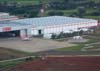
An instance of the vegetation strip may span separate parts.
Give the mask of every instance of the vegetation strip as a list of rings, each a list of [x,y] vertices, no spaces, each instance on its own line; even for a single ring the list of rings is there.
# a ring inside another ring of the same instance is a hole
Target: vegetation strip
[[[49,55],[47,56],[44,57],[95,57],[100,56],[100,55]]]
[[[28,56],[26,57],[25,57],[13,59],[0,61],[0,71],[3,70],[8,69],[17,65],[20,64],[32,61],[37,58],[39,57],[35,56]]]
[[[35,56],[26,56],[28,57],[23,57],[14,59],[4,60],[0,61],[0,62],[4,62],[13,61],[24,59],[29,58],[30,57],[35,58]]]

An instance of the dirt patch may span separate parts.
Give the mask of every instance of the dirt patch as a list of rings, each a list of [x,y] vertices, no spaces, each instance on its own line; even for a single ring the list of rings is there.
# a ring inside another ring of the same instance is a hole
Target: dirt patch
[[[38,59],[36,60],[31,62],[18,65],[15,67],[4,71],[100,71],[100,57],[94,57],[90,56],[92,57],[88,56],[90,57],[47,57],[42,59]]]

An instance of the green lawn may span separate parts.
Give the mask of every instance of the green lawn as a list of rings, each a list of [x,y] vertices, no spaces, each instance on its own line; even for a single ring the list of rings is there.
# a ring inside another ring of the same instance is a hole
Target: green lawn
[[[100,0],[91,0],[97,3],[100,2]]]
[[[56,49],[58,51],[72,51],[72,50],[76,51],[80,51],[83,47],[85,47],[86,44],[92,44],[90,43],[100,42],[100,38],[96,38],[88,37],[86,38],[90,40],[88,42],[80,43],[74,43],[78,45],[70,47],[67,47]]]
[[[30,56],[28,55],[32,55],[34,54],[30,52],[26,52],[13,49],[8,48],[0,47],[0,55],[1,53],[8,54],[13,54],[17,55],[16,54],[21,55]]]
[[[84,16],[85,18],[96,19],[100,19],[100,16]]]
[[[72,9],[74,10],[62,10],[63,13],[64,11],[64,15],[67,16],[68,16],[72,14],[77,12],[77,9]]]
[[[96,43],[94,42],[100,42],[100,38],[98,38],[86,37],[86,38],[90,40],[84,44]]]
[[[87,50],[91,50],[98,49],[100,50],[100,45],[92,45],[92,48],[87,48]]]
[[[69,47],[65,48],[67,47],[57,49],[57,51],[74,51],[72,50],[76,51],[80,51],[82,47],[83,49],[84,45],[82,44],[80,44],[75,46]]]
[[[78,13],[78,9],[75,9],[71,10],[56,10],[56,11],[59,11],[64,13],[64,16],[69,16],[75,13]],[[96,19],[100,19],[100,16],[94,16],[88,15],[84,15],[84,18]],[[90,14],[91,13],[96,12],[96,10],[90,9],[88,10],[86,10],[86,14]],[[45,10],[44,16],[48,16],[48,13],[52,11],[55,11],[55,10],[48,10],[46,12]]]
[[[14,60],[10,61],[0,62],[0,70],[4,70],[10,68],[11,68],[19,64],[20,64],[33,61],[35,59],[37,59],[37,57],[32,57],[32,60],[26,60],[25,58],[23,59]]]
[[[31,5],[38,4],[42,1],[40,0],[0,0],[0,2],[16,2],[23,5]]]
[[[25,60],[17,60],[13,61],[9,61],[5,62],[0,62],[0,70],[4,70],[15,66],[18,64],[25,63]]]
[[[47,16],[48,16],[48,13],[54,11],[58,11],[59,13],[59,11],[64,13],[64,16],[70,16],[72,14],[77,12],[77,9],[72,9],[74,10],[47,10],[44,15]]]

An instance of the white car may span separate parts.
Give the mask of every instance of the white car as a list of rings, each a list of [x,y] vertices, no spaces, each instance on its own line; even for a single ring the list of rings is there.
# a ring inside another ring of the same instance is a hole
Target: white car
[[[80,36],[74,36],[73,39],[84,39]]]
[[[25,37],[21,40],[26,41],[30,40],[29,39],[29,37]]]

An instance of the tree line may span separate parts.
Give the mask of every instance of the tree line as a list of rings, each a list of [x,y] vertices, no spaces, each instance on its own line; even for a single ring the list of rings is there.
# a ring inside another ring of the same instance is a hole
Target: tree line
[[[100,2],[97,3],[91,0],[48,0],[46,3],[41,1],[40,2],[39,4],[35,5],[23,5],[16,2],[5,2],[7,1],[3,2],[0,2],[0,12],[9,12],[11,14],[24,16],[22,17],[36,17],[40,16],[39,14],[41,9],[44,9],[44,11],[49,10],[53,10],[49,12],[48,11],[48,15],[63,15],[65,14],[61,11],[59,10],[71,10],[76,9],[79,11],[74,13],[73,13],[69,16],[74,16],[83,17],[85,15],[99,16],[100,14],[99,10],[100,11],[99,7],[100,9]],[[96,11],[92,13],[86,14],[86,10],[88,9],[95,9]],[[57,11],[58,10],[60,11]]]

